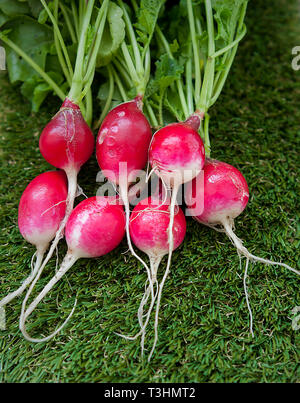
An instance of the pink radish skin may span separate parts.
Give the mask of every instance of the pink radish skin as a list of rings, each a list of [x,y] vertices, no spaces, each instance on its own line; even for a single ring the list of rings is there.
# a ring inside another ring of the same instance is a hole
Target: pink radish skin
[[[142,111],[142,98],[139,96],[132,101],[126,102],[119,105],[110,111],[105,118],[99,130],[96,145],[96,155],[99,166],[107,178],[114,184],[119,186],[119,193],[125,207],[126,217],[126,233],[128,246],[130,251],[143,265],[148,272],[147,264],[136,254],[132,246],[129,230],[129,220],[130,214],[128,194],[128,189],[131,182],[135,179],[136,173],[144,168],[147,162],[148,155],[148,151],[152,135],[150,124]]]
[[[162,204],[160,200],[156,198],[150,197],[137,204],[134,208],[130,218],[130,233],[133,243],[142,251],[148,255],[150,259],[158,259],[168,254],[169,248],[167,232],[170,219],[169,202]],[[184,239],[186,231],[186,222],[185,217],[180,207],[174,216],[173,235],[174,242],[173,249],[174,250],[180,246]],[[156,280],[156,274],[155,272],[154,281]]]
[[[94,137],[92,132],[83,118],[79,106],[72,102],[70,99],[66,98],[59,111],[46,126],[41,134],[39,144],[41,153],[47,161],[55,167],[63,169],[66,173],[68,181],[68,192],[65,215],[57,231],[47,255],[42,264],[42,271],[51,258],[57,246],[59,241],[63,236],[64,228],[73,208],[77,190],[77,176],[81,166],[89,159],[93,152],[94,144]]]
[[[261,258],[252,254],[244,247],[242,242],[233,231],[234,227],[234,219],[242,213],[248,203],[249,197],[249,192],[247,183],[244,177],[239,170],[229,164],[217,160],[207,159],[203,170],[204,174],[204,179],[201,185],[196,187],[196,179],[189,183],[186,190],[186,202],[189,208],[195,209],[195,200],[204,197],[203,203],[198,204],[203,206],[203,210],[194,216],[197,221],[218,230],[217,225],[221,225],[227,235],[235,245],[239,255],[245,256],[247,260],[243,281],[247,305],[250,316],[250,332],[254,338],[253,327],[253,320],[247,291],[246,282],[248,265],[250,260],[254,262],[261,262],[266,264],[282,266],[300,275],[300,272],[285,264]]]
[[[120,184],[121,179],[125,178],[129,184],[134,178],[134,170],[140,170],[144,168],[147,162],[148,150],[152,135],[151,128],[148,121],[140,108],[137,100],[118,105],[108,113],[99,130],[96,145],[96,155],[99,166],[104,170],[106,175],[109,180],[116,184]],[[127,164],[120,166],[120,162]]]
[[[25,324],[26,320],[40,302],[54,286],[74,264],[79,258],[94,258],[102,256],[110,252],[118,246],[125,234],[125,216],[123,208],[116,198],[98,196],[86,199],[77,205],[72,212],[66,226],[66,239],[68,247],[67,253],[63,260],[59,269],[53,277],[26,310],[26,303],[31,292],[35,284],[39,277],[39,272],[31,285],[23,303],[19,326],[24,336],[28,341],[37,342],[43,342],[48,340],[55,336],[65,325],[75,310],[75,305],[68,317],[62,325],[50,335],[41,339],[33,338],[27,333]]]
[[[86,258],[99,257],[108,253],[117,247],[123,238],[125,229],[125,217],[123,207],[119,204],[111,204],[115,202],[118,203],[115,198],[103,197],[92,197],[85,200],[78,204],[71,214],[66,226],[65,237],[70,251],[79,258]]]
[[[41,174],[31,181],[24,191],[21,197],[18,210],[18,223],[19,229],[24,239],[36,246],[36,261],[31,273],[17,290],[9,294],[0,301],[0,307],[4,306],[17,296],[21,295],[34,278],[41,264],[45,252],[49,244],[54,237],[65,214],[67,192],[67,180],[63,171],[49,171]]]
[[[198,133],[193,127],[183,121],[182,123],[173,123],[159,130],[154,134],[149,151],[149,160],[152,168],[156,170],[158,174],[165,183],[173,188],[191,180],[199,173],[204,165],[205,157],[205,152],[203,143]]]
[[[234,219],[242,213],[248,203],[249,197],[249,192],[247,183],[244,177],[239,170],[229,164],[215,160],[207,159],[203,171],[204,175],[203,180],[198,182],[198,187],[196,190],[196,179],[187,185],[187,204],[194,209],[195,205],[190,197],[199,198],[203,193],[204,197],[204,208],[202,212],[193,217],[200,222],[213,225],[218,224],[222,224],[229,218]]]
[[[57,113],[47,125],[42,132],[39,142],[40,151],[48,163],[67,172],[79,172],[80,168],[92,155],[94,147],[94,137],[91,130],[83,118],[79,106],[68,99],[66,99]]]
[[[49,171],[41,174],[31,181],[23,193],[20,200],[18,212],[18,223],[19,229],[23,237],[29,242],[39,248],[45,249],[54,237],[65,214],[67,192],[67,179],[64,171]]]

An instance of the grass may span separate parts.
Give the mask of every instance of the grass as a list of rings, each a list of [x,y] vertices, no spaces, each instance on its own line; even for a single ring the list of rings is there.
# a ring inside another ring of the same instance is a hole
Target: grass
[[[114,335],[114,330],[133,334],[137,327],[136,313],[146,276],[139,264],[127,252],[126,242],[105,258],[79,261],[39,307],[28,324],[29,331],[36,336],[49,333],[68,315],[78,293],[78,304],[75,313],[66,328],[50,342],[36,345],[25,341],[18,328],[21,298],[6,308],[7,326],[0,334],[0,382],[292,382],[300,382],[299,352],[300,330],[293,330],[291,309],[299,305],[299,281],[295,275],[279,267],[258,264],[250,266],[248,286],[254,317],[254,340],[249,333],[249,318],[243,291],[242,272],[235,249],[226,236],[197,224],[189,218],[187,235],[183,246],[175,252],[171,273],[165,285],[160,315],[160,336],[156,351],[150,364],[141,364],[139,342],[126,341]],[[248,33],[242,43],[222,95],[211,112],[211,137],[214,157],[236,165],[247,178],[251,195],[247,209],[236,221],[236,231],[250,251],[263,257],[275,259],[297,267],[299,240],[296,217],[299,210],[297,181],[299,170],[300,73],[291,68],[291,49],[299,43],[299,2],[278,0],[275,6],[272,0],[250,2],[247,19]],[[1,178],[0,205],[0,298],[16,288],[27,274],[34,249],[22,239],[17,227],[17,210],[19,198],[28,182],[38,174],[51,168],[43,159],[38,150],[38,135],[56,108],[55,102],[44,106],[39,114],[32,115],[28,104],[2,73],[0,78],[1,94],[0,100]],[[93,157],[80,173],[79,182],[89,196],[96,193],[97,162]],[[48,282],[55,262],[47,268],[39,287]],[[65,248],[61,241],[59,253],[64,254]]]

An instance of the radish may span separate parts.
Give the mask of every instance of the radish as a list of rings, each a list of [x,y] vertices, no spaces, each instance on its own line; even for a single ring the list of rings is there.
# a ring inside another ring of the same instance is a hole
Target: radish
[[[128,194],[128,189],[130,184],[135,178],[137,172],[144,168],[147,162],[148,150],[152,135],[151,127],[141,108],[141,97],[137,97],[132,101],[126,102],[119,105],[107,114],[99,130],[96,145],[96,155],[98,163],[104,174],[112,183],[119,187],[119,193],[125,207],[126,217],[126,232],[128,245],[131,252],[143,265],[148,272],[149,269],[145,262],[135,253],[130,239],[129,224],[130,212]]]
[[[107,13],[109,2],[108,0],[104,0],[98,12],[94,28],[95,30],[93,40],[93,51],[89,49],[88,38],[89,26],[93,10],[94,0],[90,0],[86,5],[82,22],[81,31],[77,51],[74,73],[72,76],[71,87],[69,93],[58,112],[46,126],[42,132],[39,142],[40,151],[46,160],[52,165],[65,171],[68,179],[68,193],[65,216],[58,230],[47,255],[42,264],[41,268],[43,269],[52,256],[57,245],[63,234],[64,228],[73,208],[75,198],[77,190],[77,175],[82,165],[91,157],[94,147],[94,137],[92,131],[84,119],[79,106],[82,100],[89,90],[93,79],[96,63],[97,53],[100,45]],[[56,25],[50,10],[45,6],[47,11],[57,30]]]
[[[74,310],[75,306],[63,324],[50,335],[41,339],[33,338],[27,333],[25,325],[26,320],[40,302],[52,288],[65,274],[74,264],[79,258],[93,258],[102,256],[108,253],[118,246],[124,236],[125,230],[125,218],[123,208],[116,198],[108,197],[91,197],[79,203],[72,212],[68,220],[66,227],[65,234],[68,250],[59,269],[48,283],[30,305],[26,310],[26,303],[31,292],[41,273],[41,269],[31,285],[23,302],[19,326],[24,336],[28,341],[37,342],[47,341],[56,335],[65,325],[70,318]]]
[[[247,260],[244,278],[244,286],[247,304],[250,315],[250,328],[252,336],[254,337],[252,326],[252,315],[249,303],[246,285],[247,272],[249,260],[255,262],[261,262],[266,264],[282,266],[300,275],[300,272],[287,265],[288,264],[273,261],[256,256],[248,251],[234,232],[234,219],[242,213],[248,203],[249,197],[249,192],[246,180],[239,170],[227,163],[212,159],[206,159],[205,165],[203,170],[204,174],[203,181],[199,181],[197,187],[195,179],[187,185],[186,194],[186,203],[193,211],[194,217],[197,221],[218,231],[219,224],[235,246],[239,255],[245,256]],[[197,208],[197,201],[203,197],[203,203],[200,202]]]
[[[157,284],[157,272],[162,258],[169,253],[169,242],[167,230],[168,230],[170,221],[170,200],[162,201],[161,198],[152,196],[138,203],[133,210],[130,219],[130,234],[135,245],[142,251],[148,255],[150,262],[150,269],[151,275],[149,284],[142,299],[138,313],[139,322],[142,329],[138,334],[130,339],[134,339],[140,334],[142,334],[141,346],[143,355],[145,331],[155,300],[153,289],[154,285]],[[172,230],[173,238],[172,250],[178,248],[184,239],[186,231],[186,222],[184,214],[179,206],[174,214]],[[168,273],[166,271],[158,287],[157,300],[157,305],[155,317],[155,327],[154,325],[155,334],[153,346],[148,359],[150,361],[156,345],[158,337],[158,318],[160,302],[163,287]],[[143,325],[143,308],[149,297],[151,292],[152,299],[145,323]]]
[[[0,307],[2,307],[21,294],[34,278],[41,264],[45,252],[54,237],[65,214],[67,192],[68,194],[66,177],[63,171],[51,171],[40,174],[28,184],[21,197],[18,212],[18,224],[20,232],[26,241],[36,246],[36,251],[33,257],[36,256],[36,261],[31,273],[17,290],[9,294],[0,301]]]
[[[135,253],[130,239],[129,226],[130,213],[128,195],[128,189],[131,183],[135,180],[137,172],[143,169],[146,165],[148,157],[148,150],[152,135],[150,124],[143,112],[143,100],[150,75],[151,66],[150,49],[150,44],[154,31],[159,11],[165,1],[159,1],[154,5],[141,3],[139,7],[134,3],[133,8],[134,13],[137,17],[137,24],[133,24],[127,8],[123,2],[119,0],[118,4],[122,10],[126,29],[126,36],[109,70],[112,77],[112,81],[116,82],[125,102],[112,109],[103,120],[99,130],[96,145],[96,155],[98,163],[104,174],[113,184],[119,187],[119,193],[125,207],[126,217],[126,233],[129,250],[143,265],[147,271],[149,270],[145,262]],[[126,77],[125,84],[130,92],[130,99],[133,98],[132,91],[136,92],[133,100],[128,101],[127,92],[122,83],[121,77]]]
[[[169,124],[155,133],[152,140],[149,151],[149,159],[152,169],[159,177],[162,181],[171,191],[170,214],[170,218],[168,230],[169,256],[165,276],[167,276],[170,266],[174,242],[172,229],[174,220],[174,213],[177,194],[180,186],[185,183],[190,181],[200,173],[205,161],[205,152],[203,142],[195,129],[201,120],[196,116],[186,122]],[[160,287],[158,298],[160,300],[161,289]]]

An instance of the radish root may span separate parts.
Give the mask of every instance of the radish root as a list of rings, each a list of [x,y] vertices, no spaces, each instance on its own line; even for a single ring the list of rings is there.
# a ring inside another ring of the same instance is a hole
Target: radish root
[[[281,266],[299,275],[300,275],[299,271],[284,263],[278,262],[273,261],[256,256],[252,254],[245,248],[241,239],[237,237],[233,230],[233,225],[234,223],[232,219],[228,218],[222,222],[224,229],[226,234],[235,246],[241,260],[241,255],[247,258],[246,263],[243,281],[245,296],[250,318],[250,330],[252,337],[254,337],[253,328],[253,317],[249,301],[249,295],[248,295],[246,282],[248,270],[249,261],[258,262],[271,265],[276,265]],[[217,228],[210,226],[215,229]]]
[[[19,324],[19,327],[22,333],[26,340],[33,342],[44,342],[49,340],[55,336],[67,323],[73,314],[77,303],[77,298],[71,312],[61,326],[52,333],[46,337],[40,339],[31,337],[26,330],[26,321],[29,316],[34,310],[41,301],[53,287],[64,275],[67,271],[71,268],[78,258],[71,254],[67,253],[59,269],[56,273],[44,288],[29,306],[26,310],[26,304],[29,297],[44,268],[40,266],[40,268],[25,297],[23,302],[22,307]]]
[[[38,272],[41,265],[42,261],[46,248],[39,248],[34,254],[32,257],[31,264],[31,274],[24,280],[22,284],[18,289],[11,293],[10,293],[0,301],[0,308],[6,305],[15,298],[23,293],[26,288],[35,278]],[[36,256],[36,260],[34,266],[33,263],[34,259]]]

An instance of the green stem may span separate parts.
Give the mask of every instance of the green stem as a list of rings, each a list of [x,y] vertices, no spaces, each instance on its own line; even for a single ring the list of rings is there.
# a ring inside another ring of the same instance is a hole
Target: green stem
[[[194,58],[194,62],[195,84],[194,94],[196,106],[199,100],[201,85],[201,71],[200,64],[199,45],[197,39],[195,27],[195,22],[193,10],[192,0],[187,0],[187,4],[189,23],[192,42]]]
[[[60,51],[59,47],[61,47],[65,60],[66,64],[66,68],[64,68],[64,73],[70,85],[71,81],[71,77],[73,76],[73,71],[72,67],[66,47],[59,28],[57,24],[57,21],[48,7],[45,1],[41,0],[41,2],[47,13],[53,25],[54,31],[54,38],[56,47],[59,53]],[[58,6],[58,0],[55,0],[55,10]],[[63,65],[65,65],[64,61],[63,60]]]
[[[61,68],[69,85],[70,87],[71,85],[71,76],[67,66],[64,59],[61,46],[56,30],[54,28],[54,42],[58,58]],[[57,21],[58,11],[58,0],[55,0],[54,5],[54,17]]]
[[[79,31],[80,33],[79,26],[79,19],[76,6],[74,0],[72,0],[71,3],[72,13],[74,21],[74,25],[76,33],[77,41],[79,40],[79,35],[80,37]]]
[[[98,13],[95,25],[96,29],[96,33],[93,45],[90,50],[85,67],[86,71],[82,82],[87,82],[92,74],[94,73],[98,52],[102,37],[106,20],[108,10],[109,0],[104,0],[100,9]]]
[[[122,9],[125,21],[126,26],[129,36],[134,55],[137,75],[141,78],[143,78],[144,74],[143,64],[142,59],[137,41],[129,16],[123,3],[121,0],[118,0],[118,4]]]
[[[21,49],[16,45],[9,39],[0,33],[0,39],[5,43],[20,56],[42,77],[48,84],[60,99],[63,101],[65,100],[66,96],[62,90],[60,88],[50,77],[40,66],[36,63]]]
[[[119,91],[122,97],[124,102],[126,102],[128,99],[126,92],[120,80],[118,75],[112,65],[111,64],[111,68],[113,75],[114,79],[117,85]]]
[[[59,6],[60,6],[62,12],[67,25],[68,29],[69,32],[73,43],[77,43],[76,33],[75,32],[72,24],[68,14],[68,9],[60,2]]]
[[[152,107],[148,101],[146,99],[144,104],[148,113],[150,119],[151,127],[155,128],[159,127],[159,125],[157,119],[153,110]]]
[[[121,47],[125,61],[127,65],[128,71],[130,75],[134,86],[137,87],[139,86],[139,79],[137,73],[126,44],[125,42],[122,42]]]
[[[245,35],[247,30],[246,31],[246,26],[247,25],[243,24],[243,29],[242,31],[235,40],[225,47],[214,53],[211,57],[214,58],[218,57],[226,52],[232,48],[240,42],[241,40]]]
[[[109,110],[113,96],[114,90],[114,78],[112,70],[110,64],[108,64],[107,67],[108,74],[109,80],[109,91],[107,97],[106,102],[103,109],[99,119],[97,122],[96,127],[99,127],[104,119]]]
[[[78,103],[81,97],[83,76],[83,66],[85,51],[86,40],[87,40],[88,29],[94,4],[94,0],[89,0],[85,14],[83,18],[82,23],[79,43],[77,51],[77,54],[75,66],[74,73],[72,81],[72,85],[68,96],[75,104]],[[81,14],[83,11],[81,9]]]
[[[209,120],[210,118],[208,113],[205,113],[204,122],[204,136],[205,152],[205,156],[209,158],[210,157],[211,149],[210,145],[209,128]]]
[[[92,93],[91,88],[89,88],[86,94],[85,98],[86,104],[86,108],[84,116],[84,118],[89,127],[92,123],[93,107]]]
[[[119,58],[115,57],[113,60],[113,64],[115,65],[117,69],[122,75],[127,86],[132,86],[132,81],[127,72],[126,68],[122,62],[122,58],[120,62]]]
[[[190,56],[188,60],[186,63],[186,93],[188,109],[188,115],[190,116],[194,111],[193,92],[192,72],[192,61]],[[191,46],[189,46],[189,54],[191,54],[191,50],[192,50]]]
[[[219,73],[221,74],[217,77],[216,82],[214,88],[214,92],[209,104],[209,106],[212,106],[216,101],[220,94],[222,90],[229,72],[236,54],[239,42],[237,42],[234,47],[233,47],[229,53],[229,57],[227,54],[228,59],[226,63],[226,69]],[[243,23],[245,16],[247,5],[247,3],[244,3],[241,10],[241,14],[239,20],[237,31],[239,33],[243,26]]]
[[[215,60],[211,56],[215,52],[214,31],[214,27],[212,11],[211,0],[205,0],[206,16],[207,23],[208,41],[208,56],[206,64],[202,87],[199,100],[196,104],[196,110],[204,113],[207,111],[210,99],[214,81],[214,72]]]

